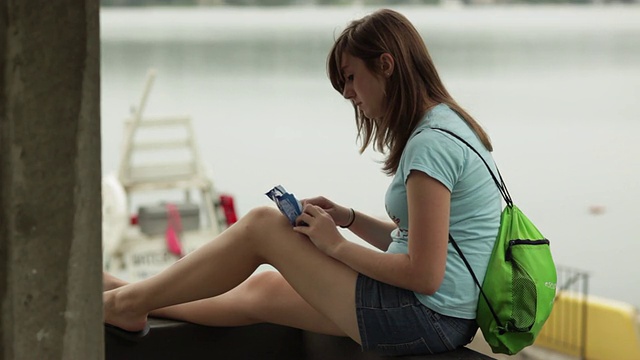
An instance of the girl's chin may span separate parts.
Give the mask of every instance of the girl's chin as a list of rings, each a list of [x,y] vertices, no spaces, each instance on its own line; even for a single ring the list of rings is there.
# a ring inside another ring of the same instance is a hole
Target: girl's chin
[[[368,118],[372,120],[377,120],[381,117],[374,114],[371,114],[370,112],[363,110],[362,109],[362,113]]]
[[[363,115],[367,118],[376,121],[380,120],[380,119],[384,116],[378,113],[380,112],[375,112],[368,110],[370,109],[365,109],[361,107],[358,107],[358,109],[362,115]]]
[[[377,123],[383,118],[380,116],[367,116],[368,118]]]

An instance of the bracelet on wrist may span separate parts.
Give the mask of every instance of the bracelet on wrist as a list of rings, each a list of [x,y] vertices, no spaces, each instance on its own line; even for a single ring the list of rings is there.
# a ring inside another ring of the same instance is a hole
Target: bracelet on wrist
[[[342,228],[348,228],[354,223],[355,219],[355,212],[353,208],[350,208],[350,213],[349,220],[347,225],[338,225]]]

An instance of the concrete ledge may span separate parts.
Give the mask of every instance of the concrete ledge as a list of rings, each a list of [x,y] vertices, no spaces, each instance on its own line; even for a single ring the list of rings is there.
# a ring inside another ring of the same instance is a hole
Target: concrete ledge
[[[137,343],[128,342],[110,334],[105,334],[105,356],[106,360],[183,359],[193,359],[258,360],[263,359],[286,360],[290,359],[295,360],[361,360],[388,359],[370,352],[362,352],[359,346],[350,339],[318,334],[287,327],[269,324],[261,324],[239,327],[209,327],[163,319],[150,319],[151,332]],[[483,360],[491,358],[466,348],[461,348],[453,352],[433,355],[400,357],[407,360]]]

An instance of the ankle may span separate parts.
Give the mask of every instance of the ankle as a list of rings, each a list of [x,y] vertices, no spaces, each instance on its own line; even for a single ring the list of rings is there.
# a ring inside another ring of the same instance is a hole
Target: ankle
[[[141,310],[141,302],[129,291],[123,287],[103,293],[104,307],[104,322],[128,331],[138,331],[142,329],[147,321],[147,314],[145,310]]]
[[[124,314],[141,314],[146,312],[142,308],[139,296],[136,296],[135,291],[128,286],[124,286],[111,291],[109,293],[113,293],[112,302],[113,308],[117,313]]]

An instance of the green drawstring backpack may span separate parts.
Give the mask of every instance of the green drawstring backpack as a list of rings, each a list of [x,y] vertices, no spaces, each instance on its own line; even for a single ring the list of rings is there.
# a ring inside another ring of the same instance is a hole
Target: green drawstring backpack
[[[501,215],[498,235],[490,258],[484,281],[481,285],[467,260],[451,235],[449,239],[470,272],[481,293],[478,303],[476,320],[486,340],[493,352],[513,355],[533,343],[551,313],[555,298],[557,277],[555,264],[551,254],[549,241],[538,230],[534,225],[513,203],[499,171],[497,178],[483,157],[467,142],[455,134],[445,129],[433,128],[447,133],[464,143],[480,157],[485,164],[506,203]]]

